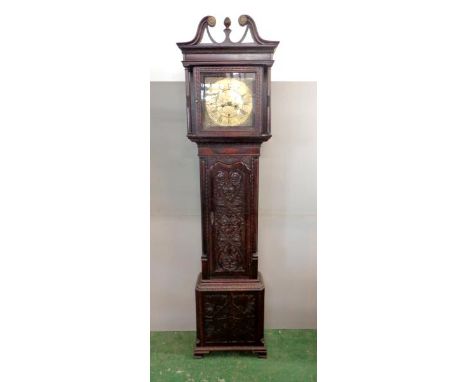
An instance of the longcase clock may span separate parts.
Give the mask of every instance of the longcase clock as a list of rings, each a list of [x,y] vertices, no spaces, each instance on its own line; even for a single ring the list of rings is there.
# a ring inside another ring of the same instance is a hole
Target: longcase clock
[[[208,30],[216,24],[214,16],[207,16],[200,21],[195,37],[191,41],[177,44],[182,51],[186,77],[186,99],[188,126],[188,138],[197,143],[200,166],[200,180],[202,223],[202,245],[201,270],[196,285],[196,307],[197,333],[194,356],[199,357],[214,351],[249,351],[266,358],[267,351],[264,341],[264,299],[265,289],[262,277],[258,271],[257,236],[258,189],[260,145],[270,138],[270,70],[273,63],[273,54],[279,42],[263,40],[259,35],[254,20],[246,15],[241,15],[238,20],[241,27],[246,28],[243,37],[237,42],[231,41],[230,18],[225,18],[225,39],[221,42],[216,42]],[[251,43],[244,40],[249,32],[251,36]],[[206,33],[208,42],[202,42]]]

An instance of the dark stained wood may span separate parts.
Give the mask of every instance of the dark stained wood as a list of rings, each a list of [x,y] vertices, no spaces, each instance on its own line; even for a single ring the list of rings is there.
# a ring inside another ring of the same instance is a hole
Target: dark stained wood
[[[214,16],[207,16],[200,21],[195,37],[191,41],[176,44],[182,50],[186,77],[187,137],[197,143],[200,163],[200,186],[202,221],[202,242],[201,271],[196,284],[196,301],[197,335],[194,356],[200,358],[213,351],[248,351],[266,359],[267,351],[264,341],[264,297],[265,289],[262,277],[258,270],[258,257],[257,253],[259,168],[260,146],[271,137],[270,128],[270,69],[273,64],[273,54],[279,42],[264,40],[259,36],[255,22],[250,16],[243,15],[238,18],[239,24],[247,29],[242,37],[237,43],[230,40],[230,18],[224,20],[225,39],[221,42],[215,41],[208,30],[217,24]],[[255,102],[252,126],[206,129],[202,125],[202,107],[199,97],[203,75],[230,73],[255,73],[255,85],[253,91]],[[250,31],[253,40],[250,44],[242,42]],[[205,32],[212,43],[201,43]]]
[[[197,327],[197,337],[194,356],[202,356],[214,351],[250,351],[255,353],[259,356],[266,356],[267,352],[264,342],[264,286],[261,274],[255,279],[245,279],[233,281],[228,279],[204,280],[200,273],[196,287]]]
[[[195,114],[192,114],[192,118],[195,118],[195,123],[192,130],[196,141],[198,137],[210,137],[235,138],[240,136],[256,138],[267,131],[262,131],[262,127],[265,126],[262,122],[264,117],[263,112],[265,99],[263,96],[263,69],[255,66],[234,66],[220,67],[211,66],[207,67],[198,67],[194,68],[194,87],[196,91],[201,88],[201,76],[204,74],[222,74],[227,72],[248,73],[256,73],[256,85],[253,94],[256,101],[254,109],[255,119],[253,128],[231,128],[220,130],[203,130],[202,125],[202,103],[195,95]]]
[[[260,145],[228,144],[205,144],[199,144],[199,152],[201,171],[201,189],[203,240],[205,244],[204,256],[202,260],[202,276],[207,279],[215,277],[238,278],[256,278],[258,260],[256,255],[257,239],[258,171],[258,159],[260,155]],[[241,238],[238,248],[239,254],[246,263],[242,269],[216,270],[215,264],[223,253],[222,249],[215,244],[220,242],[230,250],[236,247],[232,242],[236,240],[238,234]],[[231,179],[234,173],[240,178],[238,187]],[[219,226],[224,227],[225,234],[221,232],[224,237],[219,240]],[[227,215],[230,221],[224,222],[217,221]],[[217,181],[217,177],[223,177],[221,182]]]

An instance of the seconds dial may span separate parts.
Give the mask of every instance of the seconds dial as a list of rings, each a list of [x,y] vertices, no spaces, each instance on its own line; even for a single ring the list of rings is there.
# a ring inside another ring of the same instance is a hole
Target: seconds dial
[[[238,126],[244,124],[249,118],[252,112],[252,92],[245,82],[232,78],[225,78],[215,82],[210,85],[205,94],[205,100],[206,112],[208,116],[214,124],[227,127],[234,126]]]

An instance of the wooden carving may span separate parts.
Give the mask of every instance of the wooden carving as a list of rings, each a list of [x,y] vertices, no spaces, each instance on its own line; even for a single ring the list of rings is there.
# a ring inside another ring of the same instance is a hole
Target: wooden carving
[[[243,43],[249,31],[250,32],[255,45],[270,45],[276,47],[279,42],[266,40],[260,37],[254,20],[248,15],[241,15],[238,20],[240,26],[246,27],[243,35],[239,41],[235,42],[231,41],[230,37],[231,29],[230,30],[231,22],[229,17],[225,17],[224,23],[225,27],[224,31],[225,35],[225,39],[221,43],[216,41],[212,36],[208,27],[214,27],[216,24],[216,18],[213,16],[206,16],[199,23],[195,37],[190,41],[178,44],[179,48],[190,46],[195,46],[200,44],[206,31],[211,43],[221,45],[238,45]]]
[[[215,272],[228,272],[245,271],[247,261],[246,257],[247,253],[245,241],[247,224],[246,219],[246,214],[248,209],[246,193],[249,191],[249,171],[246,166],[240,163],[229,165],[218,162],[211,171],[213,174],[213,220],[214,230],[213,234],[214,246],[214,252],[216,255],[216,265]]]
[[[256,321],[256,302],[255,295],[244,293],[235,294],[231,293],[225,294],[207,294],[204,298],[204,313],[205,317],[204,328],[207,343],[219,343],[230,344],[250,342],[254,342],[256,338],[255,319]]]
[[[198,152],[200,159],[200,172],[202,251],[201,260],[202,270],[196,284],[197,338],[193,356],[200,357],[213,351],[249,351],[266,358],[266,348],[263,340],[264,316],[264,283],[258,268],[257,242],[259,158],[261,144],[270,138],[270,70],[273,63],[273,53],[280,42],[266,40],[260,37],[254,20],[249,15],[241,15],[238,20],[240,26],[246,29],[238,41],[231,41],[231,21],[228,16],[224,21],[224,40],[219,42],[214,39],[209,30],[217,25],[214,16],[206,16],[200,21],[194,39],[176,45],[182,50],[186,79],[187,137],[198,145]],[[249,123],[237,122],[241,106],[244,113],[248,113]],[[228,121],[216,120],[211,116],[227,114]],[[249,42],[245,39],[249,32],[253,40]],[[209,37],[209,42],[202,42],[205,34]]]

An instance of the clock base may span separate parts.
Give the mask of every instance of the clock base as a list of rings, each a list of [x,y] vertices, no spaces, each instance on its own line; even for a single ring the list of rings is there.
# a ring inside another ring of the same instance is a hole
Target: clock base
[[[267,357],[267,350],[265,346],[206,346],[202,347],[196,346],[193,353],[194,358],[200,359],[212,352],[225,352],[229,351],[234,352],[251,352],[259,358],[266,359]]]
[[[260,272],[257,279],[215,279],[203,280],[200,273],[196,287],[197,337],[193,356],[199,358],[211,352],[221,351],[252,352],[261,358],[266,358],[267,352],[264,342],[264,296],[265,288]]]

